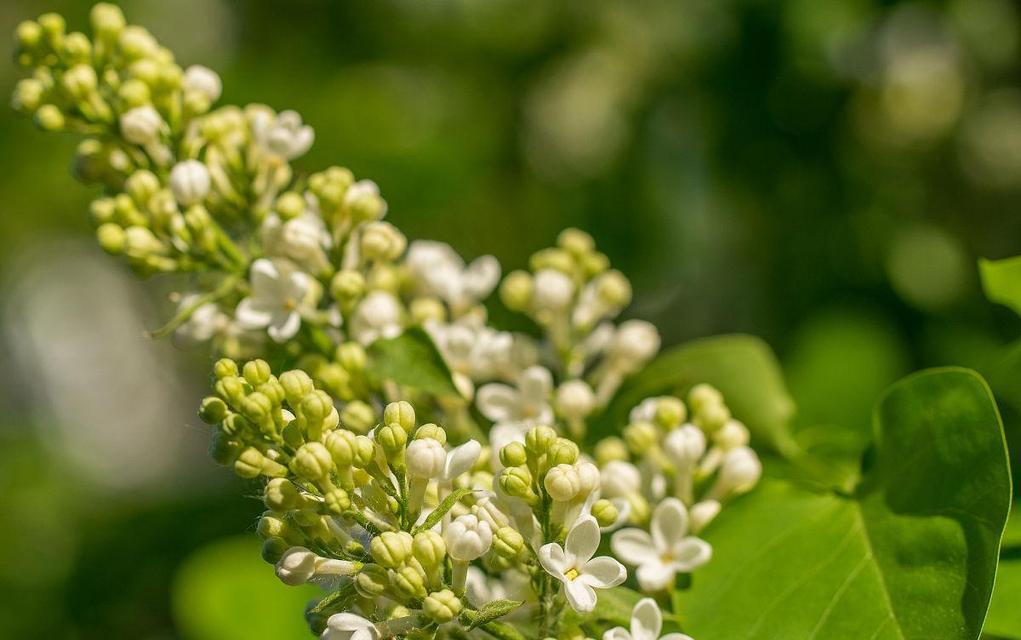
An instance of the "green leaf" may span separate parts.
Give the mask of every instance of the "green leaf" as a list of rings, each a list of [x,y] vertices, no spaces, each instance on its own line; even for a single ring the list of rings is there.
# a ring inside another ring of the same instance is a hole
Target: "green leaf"
[[[874,415],[874,461],[853,496],[812,492],[781,480],[767,480],[754,492],[727,507],[706,533],[714,548],[714,560],[693,575],[693,589],[678,598],[686,630],[700,640],[732,640],[782,638],[841,640],[897,640],[908,639],[973,640],[979,636],[993,586],[999,543],[1010,504],[1010,481],[1000,420],[989,389],[976,373],[961,369],[941,369],[918,373],[897,383],[883,396]]]
[[[598,593],[597,605],[593,612],[588,616],[588,620],[601,622],[608,628],[614,626],[630,627],[631,614],[634,607],[643,595],[631,589],[624,587],[617,587],[607,590],[603,590]]]
[[[436,509],[429,513],[425,521],[420,525],[414,528],[413,533],[429,530],[436,525],[457,502],[467,495],[473,492],[475,489],[467,488],[459,488],[448,494],[444,500],[438,505]]]
[[[521,606],[522,601],[504,600],[496,600],[485,604],[481,609],[477,610],[465,609],[461,614],[462,621],[467,627],[470,630],[482,625],[489,623],[511,612]]]
[[[979,269],[984,291],[989,300],[1009,307],[1021,316],[1021,256],[999,260],[979,259]]]
[[[222,540],[204,547],[185,560],[175,578],[172,595],[172,605],[176,623],[183,637],[189,640],[249,640],[253,638],[271,638],[283,640],[308,640],[311,636],[303,615],[306,603],[321,592],[315,586],[287,587],[275,577],[272,567],[261,560],[259,541],[255,537],[245,536]]]
[[[399,336],[391,339],[378,340],[370,345],[368,349],[370,374],[378,381],[391,380],[401,385],[439,396],[458,395],[451,373],[443,357],[425,331],[416,327],[407,330]]]
[[[998,567],[996,581],[984,631],[990,634],[1006,638],[1021,639],[1021,587],[1021,557],[1016,557],[1003,560]]]
[[[794,411],[794,405],[787,391],[779,365],[774,354],[761,339],[747,335],[730,335],[699,340],[675,348],[660,355],[641,373],[627,380],[602,416],[593,424],[590,435],[595,439],[616,433],[626,425],[628,412],[644,398],[664,394],[682,394],[697,383],[710,383],[721,391],[734,415],[748,426],[756,443],[780,451],[788,451],[791,447],[789,423]]]

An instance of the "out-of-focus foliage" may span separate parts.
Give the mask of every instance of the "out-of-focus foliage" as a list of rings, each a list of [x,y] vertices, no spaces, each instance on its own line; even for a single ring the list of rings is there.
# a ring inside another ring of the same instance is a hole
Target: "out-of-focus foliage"
[[[800,446],[830,453],[848,474],[867,439],[871,407],[879,390],[910,369],[953,362],[987,373],[1001,402],[1010,444],[1021,443],[1021,395],[1005,345],[1017,337],[1021,322],[983,299],[975,266],[977,259],[1021,255],[1021,10],[1009,0],[885,2],[862,0],[658,0],[551,3],[387,0],[371,3],[196,0],[131,0],[124,8],[180,54],[181,62],[209,64],[223,75],[226,101],[297,108],[316,129],[318,140],[303,167],[341,163],[380,182],[394,220],[411,236],[446,240],[468,257],[492,252],[513,269],[568,224],[588,228],[640,291],[635,311],[660,326],[666,345],[705,335],[742,331],[763,336],[779,352],[796,406],[792,434]],[[138,414],[138,398],[155,398],[156,406],[194,407],[193,390],[168,386],[207,368],[185,355],[168,371],[147,370],[145,329],[166,316],[123,281],[116,297],[89,297],[97,278],[118,278],[62,244],[26,252],[53,236],[91,237],[84,209],[92,194],[73,184],[65,166],[74,142],[40,134],[0,110],[0,362],[0,507],[7,523],[0,540],[12,562],[0,574],[0,637],[174,637],[198,633],[172,615],[171,585],[182,561],[205,545],[255,523],[259,502],[237,503],[201,449],[208,434],[183,415],[167,415],[159,431],[150,414]],[[0,6],[0,31],[50,8],[83,25],[90,2],[12,0]],[[131,391],[98,407],[84,384],[99,361],[133,379]],[[110,425],[135,422],[137,442],[120,460],[103,447]],[[59,328],[61,318],[74,321],[52,354],[32,350],[32,327]],[[0,65],[0,90],[11,93],[14,65]],[[994,598],[993,621],[1006,605]]]

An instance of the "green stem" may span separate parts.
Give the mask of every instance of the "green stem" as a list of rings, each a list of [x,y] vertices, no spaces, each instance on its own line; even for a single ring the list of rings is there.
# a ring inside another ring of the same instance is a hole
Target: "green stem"
[[[227,296],[235,290],[240,280],[240,276],[229,276],[223,280],[217,288],[200,296],[193,302],[178,312],[165,325],[147,334],[152,338],[162,338],[169,334],[186,322],[198,309],[204,305]]]

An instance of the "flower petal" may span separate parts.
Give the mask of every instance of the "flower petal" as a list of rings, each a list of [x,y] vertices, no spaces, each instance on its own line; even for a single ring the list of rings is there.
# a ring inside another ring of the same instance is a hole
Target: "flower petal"
[[[601,535],[597,521],[592,516],[583,516],[577,520],[568,533],[564,547],[566,553],[576,558],[579,564],[585,563],[591,559],[599,546]]]
[[[480,387],[476,394],[476,406],[485,417],[495,422],[509,422],[515,420],[518,413],[518,408],[520,401],[518,392],[513,388],[507,385],[499,383],[491,383]]]
[[[673,566],[658,561],[654,563],[644,564],[638,567],[636,574],[641,590],[647,592],[654,592],[662,590],[672,586],[676,573]]]
[[[564,582],[564,592],[569,603],[574,610],[580,613],[590,613],[595,607],[597,599],[593,588],[581,580],[574,580]]]
[[[275,314],[267,330],[268,334],[275,342],[280,343],[287,341],[297,333],[300,327],[301,321],[300,313],[295,312]]]
[[[627,569],[615,559],[608,556],[601,556],[588,561],[581,569],[581,574],[578,580],[597,588],[610,588],[623,583],[627,576]]]
[[[268,259],[262,258],[253,262],[250,271],[250,277],[253,294],[259,298],[267,292],[274,291],[281,276],[276,264]]]
[[[633,640],[631,634],[625,629],[621,627],[615,627],[603,633],[602,640]]]
[[[544,405],[553,386],[552,375],[549,370],[544,367],[536,365],[528,368],[521,373],[518,382],[518,386],[523,402],[533,405]]]
[[[255,298],[248,297],[241,300],[238,305],[235,311],[235,317],[242,328],[249,329],[262,329],[269,325],[273,317],[272,309],[262,301]]]
[[[553,543],[549,543],[542,546],[539,550],[537,555],[543,568],[552,576],[562,581],[566,581],[565,573],[568,568],[568,561],[564,550],[559,544]]]
[[[699,538],[693,537],[687,537],[675,545],[673,551],[674,565],[679,572],[689,572],[707,563],[712,558],[712,548],[709,543]]]
[[[641,565],[658,562],[660,558],[653,544],[651,536],[643,530],[636,528],[628,528],[615,532],[611,539],[611,548],[617,558],[631,565]]]
[[[670,633],[659,639],[662,640],[695,640],[690,636],[685,634],[679,633]]]
[[[665,498],[656,508],[652,516],[650,530],[658,551],[663,552],[672,549],[675,544],[683,539],[688,529],[688,511],[682,502],[676,498]]]
[[[633,640],[659,640],[662,624],[662,614],[656,601],[651,598],[643,598],[634,607],[631,618],[631,635]]]
[[[481,453],[481,444],[475,440],[470,440],[453,449],[447,454],[443,476],[444,480],[452,480],[469,471],[478,459]]]

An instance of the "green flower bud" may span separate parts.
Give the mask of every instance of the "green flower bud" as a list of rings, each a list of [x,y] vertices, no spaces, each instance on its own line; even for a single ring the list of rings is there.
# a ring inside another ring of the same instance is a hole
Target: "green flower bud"
[[[274,407],[280,407],[286,396],[285,391],[277,378],[272,375],[269,380],[265,383],[256,387],[256,390],[269,398]]]
[[[500,477],[500,485],[504,492],[509,496],[523,499],[530,501],[534,500],[536,497],[531,487],[532,481],[532,477],[527,468],[520,466],[503,468]]]
[[[669,430],[674,428],[683,423],[687,416],[687,412],[683,403],[679,398],[671,397],[663,397],[657,403],[654,418],[657,424],[663,428]]]
[[[375,445],[371,439],[366,436],[358,435],[355,440],[355,457],[354,464],[358,467],[363,468],[369,465],[375,459]]]
[[[552,445],[557,440],[557,434],[551,427],[545,426],[532,427],[526,434],[525,441],[525,447],[527,451],[537,457],[546,453]]]
[[[254,423],[259,423],[271,417],[274,407],[270,398],[260,392],[254,392],[243,398],[240,403],[241,413],[248,419]]]
[[[97,37],[107,41],[113,41],[122,32],[125,27],[125,18],[120,8],[115,5],[108,3],[98,3],[92,7],[90,14],[90,21],[93,32]]]
[[[44,86],[39,80],[32,78],[27,78],[19,81],[16,86],[12,98],[11,104],[14,110],[23,114],[28,114],[32,113],[42,104],[46,91]]]
[[[716,388],[711,385],[703,383],[696,385],[689,391],[688,398],[688,403],[692,411],[697,414],[705,407],[709,405],[723,404],[723,396]]]
[[[328,363],[321,366],[316,373],[320,385],[336,396],[342,399],[350,399],[353,395],[350,385],[351,376],[339,363]]]
[[[415,411],[412,405],[405,401],[388,403],[384,411],[384,418],[383,423],[389,425],[396,424],[402,427],[409,434],[413,431],[416,423],[416,418]]]
[[[267,382],[272,374],[271,368],[266,361],[259,359],[248,361],[243,367],[242,374],[248,383],[254,387],[256,387]]]
[[[386,592],[390,584],[389,574],[383,567],[373,564],[369,564],[364,566],[360,572],[355,576],[354,581],[355,588],[361,596],[372,599],[382,595]]]
[[[517,442],[511,442],[503,447],[500,452],[500,460],[504,467],[513,467],[525,465],[527,461],[527,454],[524,444]]]
[[[237,474],[243,478],[249,479],[253,479],[262,474],[267,461],[265,457],[259,450],[252,447],[248,447],[242,451],[234,462],[234,469]]]
[[[392,576],[392,583],[399,594],[410,599],[417,599],[424,598],[428,592],[425,583],[425,575],[421,567],[415,566],[415,563],[409,563],[395,570]]]
[[[315,482],[326,479],[334,467],[332,456],[323,444],[316,442],[311,442],[303,445],[296,451],[291,463],[291,469],[297,475],[308,480]]]
[[[407,433],[403,428],[396,424],[391,424],[379,428],[376,433],[376,441],[379,443],[388,459],[392,462],[400,463],[403,459],[403,455],[407,440]]]
[[[427,530],[419,533],[414,536],[413,543],[413,554],[416,560],[426,569],[432,569],[441,566],[446,556],[446,545],[441,535],[431,530]]]
[[[697,426],[707,433],[711,433],[717,430],[727,423],[732,417],[728,408],[722,402],[713,404],[705,404],[695,413],[694,421]]]
[[[132,25],[124,28],[120,34],[118,43],[121,51],[127,60],[136,60],[154,56],[158,50],[159,46],[155,39],[147,30],[139,26]]]
[[[151,92],[148,84],[137,78],[131,78],[124,82],[118,90],[118,96],[122,102],[125,111],[138,107],[142,107],[151,103]]]
[[[422,439],[427,438],[435,440],[442,445],[447,444],[447,435],[445,430],[437,425],[432,423],[428,423],[423,425],[416,430],[414,438],[417,439]]]
[[[309,421],[318,424],[325,420],[335,409],[332,398],[324,391],[320,390],[316,390],[304,397],[301,402],[300,407],[301,415]]]
[[[41,130],[48,131],[59,131],[63,129],[65,124],[65,119],[63,114],[57,106],[50,104],[45,104],[36,109],[34,120],[36,124]]]
[[[227,376],[217,381],[214,387],[216,393],[230,404],[236,406],[241,404],[245,397],[247,390],[243,378],[236,376]]]
[[[17,27],[15,31],[15,37],[19,50],[28,51],[34,51],[42,44],[43,30],[39,23],[32,21],[23,21]]]
[[[336,466],[340,468],[350,467],[355,461],[356,441],[354,433],[344,430],[335,430],[326,435],[324,442],[332,457]]]
[[[364,348],[360,344],[353,342],[347,342],[342,344],[337,348],[336,359],[346,371],[353,373],[364,371],[367,363],[367,355]]]
[[[350,508],[351,504],[349,493],[341,488],[334,488],[324,494],[324,504],[331,513],[338,515],[342,514],[346,510]]]
[[[613,525],[617,520],[619,516],[619,511],[609,500],[603,499],[599,499],[593,505],[591,511],[592,515],[601,527],[607,527]]]
[[[525,542],[523,537],[515,528],[508,526],[499,528],[493,535],[492,550],[498,555],[506,559],[512,559],[518,556],[525,548]]]
[[[349,304],[359,299],[364,295],[366,283],[362,274],[354,270],[341,270],[336,273],[330,283],[330,292],[333,298],[344,305]]]
[[[441,591],[430,593],[423,602],[423,610],[426,615],[437,624],[441,624],[449,622],[458,616],[462,607],[462,603],[449,588]]]
[[[378,260],[389,261],[394,260],[402,254],[407,244],[405,236],[395,227],[391,224],[386,222],[372,222],[362,227],[361,242],[361,255],[368,260]]]
[[[499,291],[500,297],[505,306],[512,311],[524,311],[530,306],[534,289],[533,277],[527,272],[518,270],[510,273],[504,278]]]
[[[608,305],[613,308],[621,308],[630,303],[632,296],[632,291],[630,283],[624,275],[618,271],[612,270],[601,274],[596,282],[598,297]]]
[[[97,240],[102,250],[111,255],[118,255],[123,253],[125,245],[125,233],[123,228],[116,224],[112,223],[104,223],[97,228],[96,232]]]
[[[270,564],[275,564],[281,559],[284,554],[292,545],[283,539],[274,537],[275,538],[268,538],[264,541],[262,546],[261,555],[264,561]]]
[[[291,407],[296,407],[300,406],[304,398],[315,391],[314,383],[309,375],[300,369],[283,372],[278,379],[284,391],[287,400]],[[329,407],[332,409],[332,400]]]
[[[376,416],[372,407],[363,401],[355,400],[346,405],[340,415],[341,423],[347,428],[356,433],[363,434],[367,433],[372,428],[376,421]]]
[[[609,268],[610,262],[608,258],[605,254],[598,252],[591,252],[579,258],[579,262],[583,272],[588,278],[604,272]]]
[[[257,532],[260,537],[265,538],[269,538],[276,537],[281,538],[285,537],[287,526],[285,522],[275,514],[271,512],[265,512],[261,517],[257,526]]]
[[[575,228],[566,228],[558,236],[557,241],[557,245],[571,254],[575,256],[581,256],[594,250],[595,246],[593,238],[587,233]]]
[[[66,23],[64,18],[60,14],[50,12],[39,16],[38,23],[42,28],[43,34],[54,49],[59,48],[59,43],[61,42],[66,31]]]
[[[114,219],[115,213],[114,201],[110,198],[98,198],[90,203],[89,212],[92,222],[98,226],[99,225],[110,222]]]
[[[529,265],[532,270],[536,272],[546,269],[552,269],[569,275],[574,271],[575,263],[571,254],[564,250],[555,248],[548,248],[539,251],[532,255],[529,261]]]
[[[161,187],[160,182],[156,175],[147,170],[140,170],[135,172],[125,181],[124,188],[126,193],[137,203],[141,206],[145,206],[152,197]]]
[[[612,461],[627,461],[629,457],[628,447],[623,440],[615,436],[611,436],[601,440],[596,444],[594,452],[597,464],[601,467]]]
[[[375,562],[386,568],[395,569],[401,565],[412,555],[413,539],[410,533],[403,531],[385,531],[371,540],[370,545],[370,553]]]
[[[551,466],[562,464],[572,465],[577,461],[579,454],[579,448],[575,443],[565,438],[558,437],[550,447],[548,455],[548,464]]]
[[[231,376],[237,376],[238,374],[237,362],[228,358],[222,358],[214,364],[213,371],[216,378],[221,379]]]
[[[430,322],[445,322],[447,319],[447,313],[446,308],[440,300],[432,297],[422,297],[412,301],[409,307],[410,314],[414,323],[421,325]]]
[[[239,414],[234,413],[226,416],[221,426],[226,434],[233,436],[252,430],[252,425],[248,420]]]
[[[212,425],[217,424],[223,420],[228,414],[228,409],[225,402],[219,397],[211,396],[203,399],[200,405],[199,414],[200,419],[207,424]]]
[[[62,55],[67,65],[89,65],[92,55],[92,48],[91,43],[85,34],[78,32],[74,32],[67,35],[62,44]],[[95,71],[93,70],[92,75],[95,79]]]
[[[624,431],[624,438],[629,448],[635,455],[639,456],[643,455],[658,443],[659,433],[657,427],[651,423],[643,421],[639,421],[631,424],[626,427]]]
[[[217,430],[211,439],[209,447],[209,453],[211,458],[217,463],[223,465],[232,464],[242,452],[243,448],[241,443],[222,431]]]
[[[284,478],[274,478],[267,483],[264,489],[264,495],[263,500],[266,507],[274,511],[281,512],[289,511],[300,507],[303,502],[303,497],[299,489],[291,480]]]
[[[291,190],[280,195],[277,199],[275,205],[275,210],[283,220],[288,220],[296,218],[304,212],[305,206],[304,198],[298,193]]]

